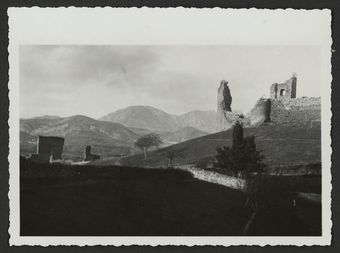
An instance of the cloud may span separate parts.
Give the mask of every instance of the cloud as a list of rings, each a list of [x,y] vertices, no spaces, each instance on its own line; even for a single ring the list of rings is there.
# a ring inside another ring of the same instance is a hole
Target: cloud
[[[77,114],[84,114],[96,118],[112,111],[132,105],[150,105],[164,110],[170,113],[179,114],[194,110],[216,110],[217,102],[217,88],[222,79],[229,81],[233,99],[232,108],[240,110],[246,113],[255,103],[258,98],[264,95],[269,96],[269,88],[272,83],[286,81],[295,71],[298,75],[298,96],[320,96],[320,58],[319,49],[315,47],[291,46],[112,46],[37,46],[21,46],[20,51],[20,113],[22,117],[36,116],[53,113],[62,116]]]
[[[54,91],[62,89],[69,91],[84,85],[100,85],[102,84],[116,86],[124,85],[128,81],[130,85],[138,85],[138,80],[146,73],[157,67],[157,55],[153,54],[147,47],[136,47],[84,46],[22,46],[20,53],[20,74],[23,87],[31,88],[40,86],[41,89]]]

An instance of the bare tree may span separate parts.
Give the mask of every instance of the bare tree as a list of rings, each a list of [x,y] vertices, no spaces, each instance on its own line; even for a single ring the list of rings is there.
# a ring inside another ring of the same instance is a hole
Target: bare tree
[[[147,152],[149,148],[154,147],[159,147],[163,142],[159,135],[154,133],[150,133],[152,134],[148,134],[141,137],[135,142],[135,146],[141,149],[144,154],[144,160],[147,160]]]

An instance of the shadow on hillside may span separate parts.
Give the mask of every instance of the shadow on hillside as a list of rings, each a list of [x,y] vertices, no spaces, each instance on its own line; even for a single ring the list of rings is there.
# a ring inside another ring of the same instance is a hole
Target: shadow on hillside
[[[244,193],[221,186],[194,179],[190,173],[173,169],[146,169],[133,167],[95,166],[70,166],[59,164],[34,164],[21,159],[20,170],[20,206],[21,236],[107,236],[111,235],[178,236],[182,235],[193,236],[240,236],[251,214],[245,205],[246,197]],[[278,210],[274,212],[268,210],[267,214],[259,220],[260,224],[254,234],[279,235],[315,235],[315,231],[285,210]]]

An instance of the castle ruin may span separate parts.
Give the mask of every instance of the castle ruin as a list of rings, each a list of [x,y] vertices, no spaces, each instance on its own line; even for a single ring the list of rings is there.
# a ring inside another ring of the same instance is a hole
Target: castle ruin
[[[217,131],[222,131],[230,129],[236,122],[241,121],[242,121],[242,116],[237,113],[233,112],[232,111],[231,107],[232,99],[231,92],[227,81],[223,80],[222,80],[218,89],[218,94],[217,115]]]
[[[270,90],[270,95],[271,99],[276,99],[280,100],[291,99],[296,98],[296,91],[297,79],[295,75],[293,75],[290,79],[283,83],[275,83],[271,85]]]
[[[270,122],[271,120],[271,99],[260,98],[257,102],[253,109],[250,112],[250,121],[252,126],[257,126],[263,124],[261,123]]]
[[[30,158],[31,160],[35,162],[46,163],[52,162],[56,160],[60,160],[62,159],[62,155],[64,142],[64,138],[60,137],[52,136],[38,136],[37,143],[37,154],[32,154]]]
[[[297,78],[294,74],[290,79],[283,83],[275,83],[270,86],[270,98],[260,98],[255,105],[245,117],[236,113],[232,112],[231,108],[232,96],[227,81],[222,81],[218,89],[217,127],[218,126],[217,131],[222,131],[230,129],[236,122],[242,123],[243,127],[254,127],[259,126],[265,123],[276,124],[288,124],[293,126],[306,127],[318,127],[321,123],[321,97],[301,97],[297,98]]]
[[[250,112],[250,118],[251,126],[257,126],[263,123],[270,122],[274,124],[289,124],[294,126],[307,127],[312,127],[320,124],[321,118],[321,97],[302,97],[298,98],[296,97],[297,83],[297,79],[294,74],[291,78],[284,83],[275,83],[270,86],[270,99],[259,99],[255,106]]]

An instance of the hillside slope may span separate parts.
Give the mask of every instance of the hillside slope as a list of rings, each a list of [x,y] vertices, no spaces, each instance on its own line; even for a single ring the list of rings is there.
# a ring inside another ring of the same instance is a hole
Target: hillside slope
[[[139,136],[121,124],[109,122],[100,121],[81,115],[63,118],[43,118],[21,119],[20,122],[20,148],[22,154],[35,153],[37,136],[39,135],[50,136],[59,136],[65,138],[63,157],[68,158],[80,158],[83,156],[84,148],[87,144],[93,146],[94,150],[105,156],[110,156],[123,153],[127,154],[133,149],[134,143]]]
[[[208,135],[208,133],[204,132],[193,127],[185,127],[173,132],[166,132],[160,133],[161,138],[166,141],[168,142],[177,143],[200,137],[203,136]]]
[[[158,133],[164,141],[164,146],[168,146],[172,144],[206,135],[207,133],[192,127],[185,127],[175,131],[152,131],[147,129],[130,127],[126,127],[118,123],[104,121],[100,121],[81,115],[63,118],[54,116],[46,116],[20,120],[20,146],[21,154],[26,156],[36,152],[36,144],[38,135],[49,136],[59,136],[65,138],[63,157],[78,160],[83,156],[84,147],[88,145],[92,145],[94,153],[100,154],[102,157],[119,156],[134,153],[136,150],[134,143],[140,136],[153,132]]]
[[[306,128],[298,128],[285,125],[263,125],[256,128],[245,128],[244,131],[245,136],[251,135],[255,135],[257,149],[262,151],[265,157],[265,163],[268,165],[292,165],[319,162],[321,161],[321,134],[320,127]],[[166,153],[171,150],[180,151],[184,154],[184,157],[175,157],[173,164],[187,164],[194,163],[200,159],[214,156],[216,153],[216,148],[224,146],[230,146],[232,143],[232,130],[229,130],[205,136],[187,141],[152,152],[148,153],[148,160],[144,161],[142,155],[136,155],[119,160],[121,164],[128,165],[151,166],[166,166],[167,162]]]

